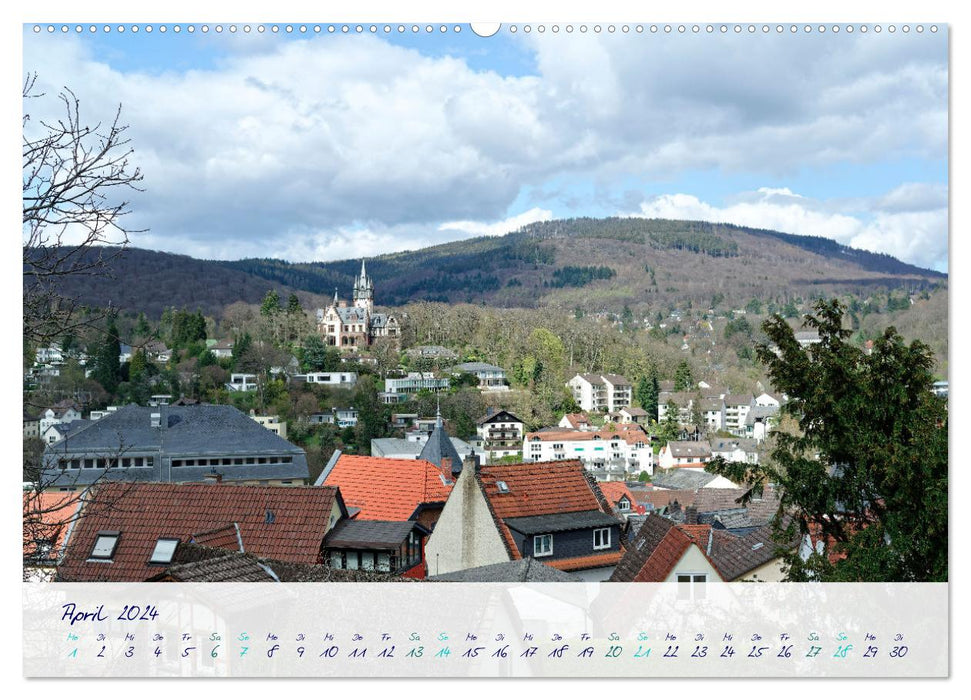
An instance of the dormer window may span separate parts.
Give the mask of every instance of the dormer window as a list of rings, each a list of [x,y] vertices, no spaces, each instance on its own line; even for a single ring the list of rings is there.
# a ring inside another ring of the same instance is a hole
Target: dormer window
[[[178,538],[160,538],[157,541],[149,561],[150,564],[162,564],[166,565],[170,564],[174,555],[176,548],[180,541]]]
[[[624,512],[628,511],[630,508],[630,503],[629,499],[625,496],[620,499],[618,503],[618,510]]]
[[[97,534],[93,548],[89,558],[96,560],[103,560],[110,561],[115,553],[120,535],[120,531],[102,531]]]
[[[553,553],[553,549],[552,534],[546,534],[534,536],[533,549],[533,553],[534,557],[551,556]]]

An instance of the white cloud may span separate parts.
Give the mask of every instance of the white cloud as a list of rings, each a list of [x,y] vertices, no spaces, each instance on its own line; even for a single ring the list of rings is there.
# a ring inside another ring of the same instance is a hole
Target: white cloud
[[[870,209],[865,216],[853,215],[832,211],[832,203],[815,201],[783,189],[761,188],[753,193],[743,193],[734,198],[735,202],[720,207],[686,194],[663,194],[642,203],[638,215],[650,218],[685,219],[703,220],[778,231],[788,233],[829,238],[849,246],[876,252],[887,253],[909,263],[942,271],[947,271],[948,229],[947,209],[939,207],[900,211],[880,206],[906,198],[907,192],[925,192],[925,188],[915,185],[904,189],[899,188],[888,194],[869,201]],[[863,200],[855,200],[855,206],[863,205]],[[778,196],[781,191],[785,196],[780,200]]]
[[[871,162],[898,157],[945,159],[947,144],[947,41],[929,36],[829,37],[569,35],[523,37],[524,46],[535,54],[536,75],[512,77],[472,68],[458,57],[430,57],[367,35],[282,41],[278,36],[238,40],[212,68],[154,73],[117,70],[79,37],[25,35],[24,69],[40,73],[40,87],[52,95],[67,84],[81,96],[84,117],[108,122],[120,102],[147,192],[134,198],[130,225],[152,231],[134,244],[173,250],[220,250],[232,257],[306,252],[322,260],[336,250],[360,256],[367,246],[416,247],[420,241],[441,241],[445,235],[493,235],[508,223],[500,221],[525,190],[539,191],[559,177],[593,183],[614,196],[627,187],[625,178],[665,178],[692,170],[784,176],[806,167]],[[730,206],[730,215],[782,230],[821,231],[846,243],[861,235],[857,219],[816,209],[785,188],[766,188]],[[938,190],[889,192],[883,211],[888,217],[940,197]],[[718,217],[725,211],[696,200],[672,199],[652,202],[654,210],[694,212],[692,218]],[[547,212],[537,206],[522,221]],[[373,240],[350,232],[372,231]]]
[[[517,230],[526,225],[539,221],[550,221],[553,217],[552,211],[539,208],[533,208],[525,212],[497,222],[489,223],[478,221],[455,221],[442,223],[438,228],[439,231],[452,231],[461,232],[473,236],[498,236]]]

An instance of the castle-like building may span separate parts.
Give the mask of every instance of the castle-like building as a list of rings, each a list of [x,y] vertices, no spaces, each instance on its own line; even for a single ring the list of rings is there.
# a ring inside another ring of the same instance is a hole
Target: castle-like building
[[[355,280],[353,291],[353,304],[349,306],[345,301],[339,300],[336,288],[333,302],[328,309],[317,309],[317,324],[318,332],[328,344],[340,348],[356,348],[370,346],[378,337],[400,337],[400,325],[393,315],[373,312],[374,285],[366,270],[365,263],[362,259],[361,273]]]

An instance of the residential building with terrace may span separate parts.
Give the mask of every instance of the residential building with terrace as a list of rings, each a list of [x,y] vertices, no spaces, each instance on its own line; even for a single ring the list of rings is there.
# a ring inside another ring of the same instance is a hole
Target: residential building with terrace
[[[404,378],[385,378],[385,393],[412,395],[422,391],[438,393],[449,390],[450,382],[448,377],[436,378],[432,372],[409,372]]]
[[[637,424],[609,426],[599,430],[583,431],[548,430],[527,433],[522,444],[523,462],[548,462],[575,459],[580,460],[588,471],[599,481],[623,481],[637,478],[641,472],[654,473],[654,456],[649,435]]]
[[[724,418],[724,429],[740,436],[744,435],[746,430],[746,421],[750,412],[755,408],[755,398],[750,394],[730,394],[725,396],[723,400],[725,409]]]
[[[614,412],[633,404],[633,387],[629,381],[620,375],[612,374],[576,374],[566,385],[571,389],[574,398],[583,411],[603,413]]]
[[[476,431],[482,442],[482,448],[488,456],[489,461],[519,454],[522,449],[525,423],[512,413],[502,409],[493,409],[476,421]]]

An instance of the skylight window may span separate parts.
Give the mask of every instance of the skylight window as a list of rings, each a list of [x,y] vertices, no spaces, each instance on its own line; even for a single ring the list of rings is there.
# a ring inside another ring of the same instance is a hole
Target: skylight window
[[[509,493],[509,488],[506,482],[502,481],[497,481],[496,484],[499,493]]]
[[[115,552],[120,535],[120,532],[114,532],[102,531],[97,534],[93,548],[90,557],[91,559],[106,560],[110,560]]]
[[[157,541],[151,556],[149,563],[154,564],[167,564],[171,563],[173,557],[177,546],[180,540],[173,538],[160,538]]]

